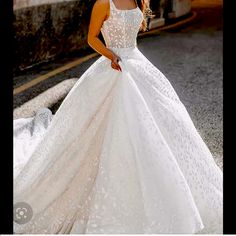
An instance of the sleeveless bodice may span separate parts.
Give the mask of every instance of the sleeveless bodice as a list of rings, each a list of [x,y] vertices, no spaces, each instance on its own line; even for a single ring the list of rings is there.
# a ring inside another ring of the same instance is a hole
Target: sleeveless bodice
[[[140,7],[137,7],[133,9],[127,10],[123,10],[117,9],[115,5],[112,0],[109,0],[110,4],[110,13],[108,19],[104,21],[102,26],[101,31],[107,47],[110,48],[126,48],[135,47],[137,43],[137,35],[139,31],[141,24],[143,20],[143,14],[139,8]]]

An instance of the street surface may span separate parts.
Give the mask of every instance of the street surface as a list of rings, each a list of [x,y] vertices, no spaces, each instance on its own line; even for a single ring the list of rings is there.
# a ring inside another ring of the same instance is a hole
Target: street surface
[[[222,87],[223,71],[222,66],[223,62],[222,43],[223,32],[222,21],[222,2],[214,0],[205,1],[201,0],[194,0],[192,3],[192,10],[198,13],[195,20],[187,26],[163,32],[158,35],[145,37],[138,40],[138,47],[143,54],[161,71],[165,74],[178,94],[180,98],[185,105],[197,129],[208,146],[221,169],[223,165],[222,148],[223,139],[222,130],[222,120],[223,100]],[[14,96],[14,108],[18,107],[27,101],[35,97],[44,91],[56,85],[60,82],[73,78],[79,78],[83,73],[98,57],[95,57],[80,65],[51,77],[27,90]],[[16,87],[32,79],[68,62],[73,59],[64,58],[66,59],[44,65],[14,78],[14,86]],[[50,108],[55,112],[63,99],[63,97]],[[71,86],[76,82],[73,79]]]

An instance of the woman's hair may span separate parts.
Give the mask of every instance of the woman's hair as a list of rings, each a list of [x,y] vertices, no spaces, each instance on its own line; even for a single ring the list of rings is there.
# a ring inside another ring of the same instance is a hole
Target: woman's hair
[[[142,23],[141,28],[142,31],[146,31],[147,29],[147,20],[150,16],[150,18],[154,17],[154,15],[152,15],[152,10],[150,8],[150,0],[137,0],[138,7],[140,8],[143,13],[144,19]]]

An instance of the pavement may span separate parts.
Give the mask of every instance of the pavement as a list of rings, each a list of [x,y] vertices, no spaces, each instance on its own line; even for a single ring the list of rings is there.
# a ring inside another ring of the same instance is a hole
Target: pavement
[[[193,13],[187,18],[185,18],[180,22],[175,23],[174,27],[168,27],[141,35],[138,39],[138,47],[143,54],[160,70],[164,73],[174,87],[180,98],[185,105],[197,129],[208,146],[214,157],[218,165],[223,169],[223,151],[222,147],[223,143],[222,125],[223,117],[223,91],[222,86],[223,72],[222,67],[223,63],[222,48],[223,29],[222,22],[222,1],[216,0],[193,0],[192,5]],[[65,96],[84,72],[100,55],[95,54],[85,60],[83,55],[72,58],[65,58],[56,62],[46,64],[37,69],[30,70],[14,78],[14,118],[27,117],[34,115],[38,108],[45,106],[50,108],[54,112],[57,110]]]

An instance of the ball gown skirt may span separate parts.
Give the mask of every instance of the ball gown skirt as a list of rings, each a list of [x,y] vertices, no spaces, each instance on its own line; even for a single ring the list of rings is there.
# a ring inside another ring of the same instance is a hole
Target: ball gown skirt
[[[55,114],[51,114],[49,110],[42,110],[36,117],[14,120],[14,156],[15,160],[14,191],[14,202],[27,202],[33,208],[33,218],[26,224],[14,224],[14,232],[19,233],[63,233],[67,234],[78,233],[157,233],[222,233],[222,172],[215,162],[209,150],[196,129],[187,111],[168,80],[135,46],[128,48],[112,48],[121,58],[121,72],[111,69],[110,60],[102,56],[83,74],[70,91]]]

